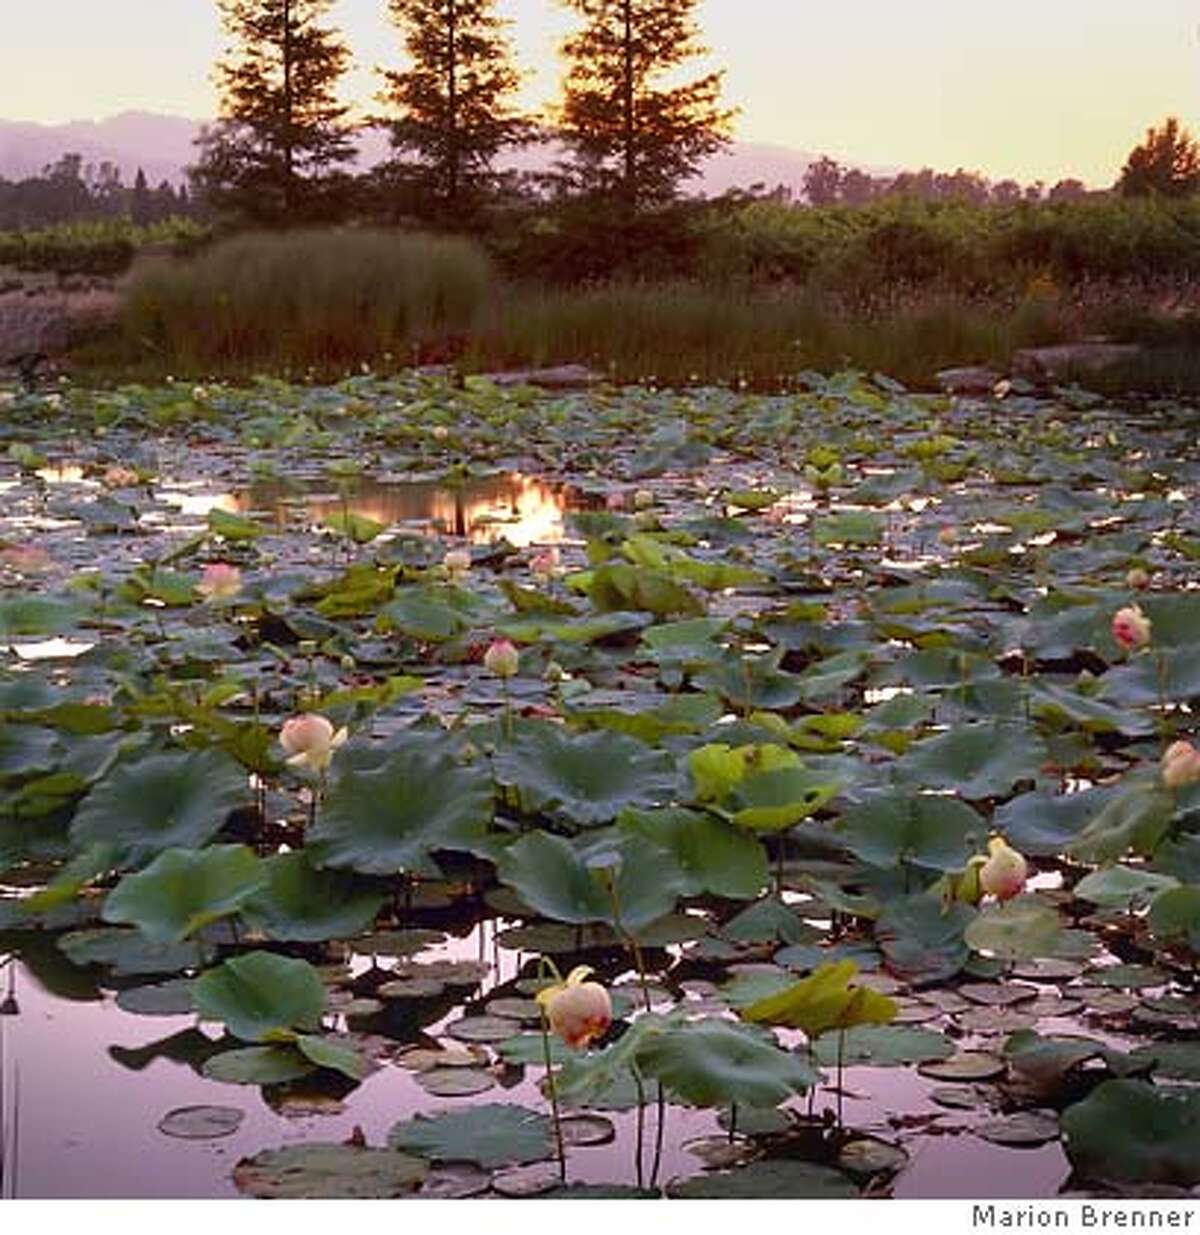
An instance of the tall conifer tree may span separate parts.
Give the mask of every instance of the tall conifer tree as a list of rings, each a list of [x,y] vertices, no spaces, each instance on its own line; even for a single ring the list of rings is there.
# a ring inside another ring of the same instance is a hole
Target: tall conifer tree
[[[349,65],[350,54],[337,32],[321,24],[333,0],[218,0],[225,29],[236,44],[216,67],[221,99],[221,119],[200,137],[201,157],[191,176],[211,206],[257,223],[276,225],[308,221],[329,214],[336,168],[354,156],[347,106],[339,102],[335,89]]]
[[[522,78],[513,65],[506,23],[495,14],[495,0],[389,0],[389,14],[403,37],[410,64],[406,70],[386,72],[387,89],[379,98],[396,113],[389,123],[394,150],[413,159],[399,167],[416,190],[426,210],[451,221],[470,215],[496,184],[495,159],[502,150],[530,139],[531,125],[514,110],[513,98]]]
[[[562,51],[569,65],[559,116],[560,135],[574,154],[567,168],[581,190],[618,196],[629,213],[674,200],[682,182],[698,171],[701,161],[726,144],[733,113],[719,106],[724,72],[712,72],[682,84],[666,85],[661,79],[704,53],[694,13],[699,0],[561,0],[583,20],[583,25],[565,41]]]

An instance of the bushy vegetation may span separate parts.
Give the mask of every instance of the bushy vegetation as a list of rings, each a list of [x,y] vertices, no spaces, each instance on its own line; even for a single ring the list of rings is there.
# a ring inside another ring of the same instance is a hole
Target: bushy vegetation
[[[764,199],[696,220],[705,235],[704,258],[710,275],[813,284],[828,289],[873,291],[883,286],[935,284],[977,292],[1020,287],[1039,275],[1065,285],[1094,278],[1175,278],[1200,272],[1200,200],[1125,199],[1103,195],[1079,201],[976,205],[960,201],[921,201],[898,196],[859,206],[801,207]]]
[[[291,373],[393,357],[399,366],[420,358],[420,347],[464,336],[473,328],[493,286],[490,261],[468,241],[414,234],[346,230],[243,235],[216,244],[185,265],[150,268],[133,278],[125,302],[124,330],[136,347],[177,371],[244,371],[265,368]]]
[[[169,246],[176,251],[187,251],[202,242],[208,234],[208,228],[190,219],[176,217],[146,226],[137,226],[126,220],[116,220],[69,223],[28,230],[0,232],[0,266],[10,266],[20,271],[49,272],[65,275],[117,276],[127,270],[138,250],[151,246]]]

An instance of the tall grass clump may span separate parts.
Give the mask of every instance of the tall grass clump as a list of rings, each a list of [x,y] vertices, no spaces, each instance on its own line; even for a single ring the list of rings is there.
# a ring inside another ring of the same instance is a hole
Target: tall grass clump
[[[957,294],[924,295],[870,314],[816,290],[675,284],[614,284],[593,288],[549,289],[524,286],[509,289],[470,343],[462,361],[469,370],[583,362],[619,381],[655,381],[668,384],[744,382],[757,388],[782,388],[805,369],[828,371],[849,367],[885,372],[914,385],[930,386],[938,369],[964,363],[1005,364],[1016,348],[1064,341],[1077,329],[1059,304],[1021,299],[1003,307]]]
[[[134,349],[180,373],[272,371],[294,376],[309,371],[321,374],[389,358],[402,363],[423,359],[429,349],[461,346],[492,291],[492,267],[484,252],[468,240],[420,234],[369,230],[316,230],[244,234],[218,243],[186,263],[155,267],[134,275],[125,297],[122,328]]]

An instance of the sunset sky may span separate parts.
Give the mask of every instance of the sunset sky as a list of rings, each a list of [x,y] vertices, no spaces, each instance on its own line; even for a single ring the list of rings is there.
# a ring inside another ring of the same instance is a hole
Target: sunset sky
[[[1051,181],[1074,175],[1096,186],[1112,183],[1128,150],[1151,124],[1175,113],[1193,130],[1200,129],[1200,7],[1192,0],[1008,0],[1000,6],[976,0],[701,0],[698,13],[716,65],[726,68],[726,100],[741,109],[736,134],[742,140],[776,143],[866,164],[979,169],[990,176]],[[209,72],[223,42],[214,0],[11,0],[5,7],[0,66],[0,119],[48,122],[104,117],[130,108],[207,118],[217,107]],[[512,19],[521,66],[532,73],[525,102],[535,106],[553,97],[560,75],[555,48],[573,20],[557,0],[500,0],[499,11]],[[331,13],[356,52],[356,71],[347,83],[347,97],[366,105],[377,87],[371,69],[399,62],[399,43],[385,20],[385,0],[337,0]]]

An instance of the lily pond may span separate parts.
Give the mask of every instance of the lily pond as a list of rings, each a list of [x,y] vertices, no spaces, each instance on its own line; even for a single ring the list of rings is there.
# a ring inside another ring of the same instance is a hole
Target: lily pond
[[[968,399],[913,394],[883,377],[806,375],[789,394],[638,388],[553,394],[422,374],[312,388],[281,383],[0,393],[0,1195],[7,1197],[918,1197],[1189,1196],[1200,1184],[1200,756],[1192,747],[1200,672],[1199,410],[1165,401],[1113,404],[1075,388]]]

